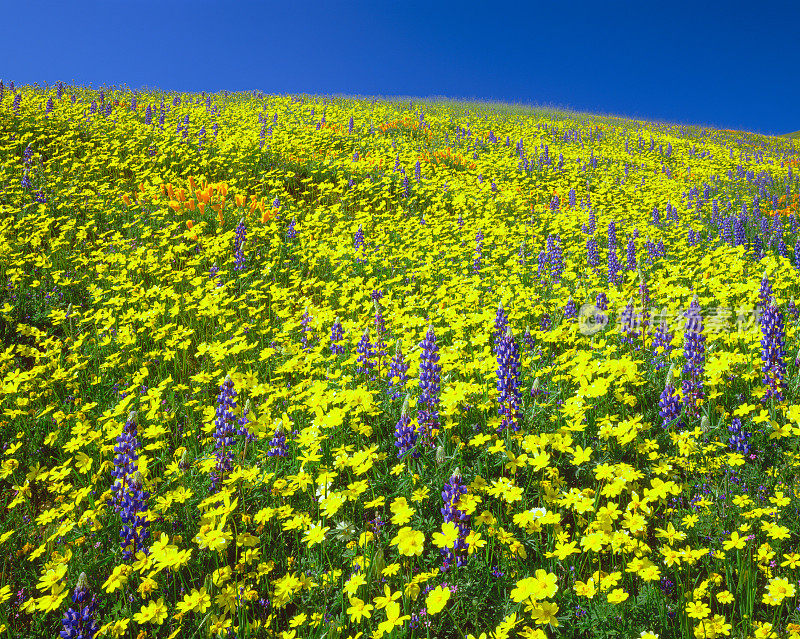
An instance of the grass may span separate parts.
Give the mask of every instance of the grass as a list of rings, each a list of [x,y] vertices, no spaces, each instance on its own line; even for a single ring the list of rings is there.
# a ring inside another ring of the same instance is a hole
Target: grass
[[[0,309],[2,409],[0,633],[10,637],[50,637],[66,628],[69,610],[86,613],[85,636],[138,637],[642,637],[800,637],[798,605],[798,366],[794,356],[797,328],[798,154],[781,138],[519,105],[459,101],[238,94],[184,95],[68,87],[7,89],[0,103]]]

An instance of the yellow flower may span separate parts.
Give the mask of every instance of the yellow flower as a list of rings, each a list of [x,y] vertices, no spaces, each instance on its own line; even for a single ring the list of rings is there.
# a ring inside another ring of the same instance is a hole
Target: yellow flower
[[[789,598],[794,597],[796,590],[795,586],[789,582],[787,578],[773,578],[768,585],[768,592],[770,597],[776,600],[780,603],[785,598]]]
[[[50,594],[43,596],[36,600],[36,609],[43,612],[48,613],[57,610],[69,594],[69,590],[64,585],[53,589]]]
[[[578,596],[586,597],[592,599],[597,591],[594,579],[590,578],[585,582],[576,581],[576,582],[573,588]]]
[[[388,604],[398,599],[402,596],[402,593],[398,591],[394,593],[392,593],[388,585],[384,585],[384,597],[377,597],[373,600],[375,603],[377,609],[381,609],[385,608]]]
[[[410,619],[410,615],[400,615],[400,605],[396,602],[390,602],[386,607],[387,620],[379,624],[378,631],[380,633],[391,633],[394,627],[403,625],[404,621]]]
[[[130,566],[122,564],[115,567],[112,573],[102,586],[108,594],[120,588],[127,582],[131,570]]]
[[[747,539],[739,536],[738,532],[733,531],[729,540],[723,542],[723,546],[724,550],[743,549],[746,545]]]
[[[204,613],[211,603],[211,597],[207,593],[205,587],[202,587],[200,591],[193,589],[191,593],[187,593],[177,607],[180,612],[185,614],[190,611]]]
[[[305,613],[299,613],[293,617],[290,621],[290,627],[293,628],[302,627],[300,626],[304,625],[308,617]]]
[[[615,589],[607,595],[608,602],[615,604],[623,602],[629,598],[629,594],[620,588]]]
[[[141,550],[136,553],[136,558],[132,565],[133,569],[141,573],[150,568],[152,564],[152,558]]]
[[[434,615],[439,613],[444,607],[450,598],[450,590],[437,585],[435,589],[429,592],[426,598],[426,606],[428,615]]]
[[[421,555],[424,544],[424,534],[407,526],[402,528],[394,538],[391,543],[398,546],[398,550],[402,555],[407,556]]]
[[[101,627],[98,634],[102,636],[110,635],[116,638],[118,638],[127,633],[127,628],[130,622],[130,618],[126,618],[118,620],[106,624]]]
[[[516,582],[516,588],[511,593],[511,598],[515,603],[519,603],[531,597],[537,588],[536,581],[537,581],[535,577],[528,577]]]
[[[400,566],[398,563],[393,563],[386,566],[382,571],[382,575],[387,576],[387,577],[396,575],[399,572]]]
[[[471,530],[467,536],[465,541],[468,546],[467,550],[469,555],[473,554],[479,549],[485,547],[487,543],[486,540],[482,539],[481,534],[475,530]]]
[[[311,526],[305,533],[303,541],[306,542],[309,548],[314,546],[315,544],[320,543],[325,540],[325,534],[331,527],[324,527],[323,529],[321,522],[319,522]]]
[[[355,623],[359,623],[362,617],[366,618],[370,618],[373,607],[371,604],[367,604],[362,600],[356,597],[349,597],[349,601],[351,605],[347,610],[347,612],[350,617],[351,622]]]
[[[363,573],[359,572],[359,573],[353,575],[345,584],[344,588],[348,595],[354,595],[360,586],[366,584],[366,578]]]
[[[444,522],[442,525],[442,533],[437,532],[433,533],[432,540],[434,544],[439,548],[452,548],[458,538],[459,530],[453,522]]]
[[[728,604],[734,602],[734,596],[728,591],[726,590],[721,592],[717,593],[716,597],[719,602],[723,604]]]
[[[66,574],[68,567],[67,563],[61,563],[46,571],[45,575],[40,578],[37,588],[42,591],[49,590],[58,586]]]
[[[142,624],[151,622],[156,624],[161,625],[167,616],[167,607],[162,596],[157,602],[151,601],[141,607],[141,611],[137,613],[133,617],[137,624]]]
[[[696,619],[705,619],[710,613],[710,609],[708,605],[701,601],[695,601],[687,603],[686,610],[689,617]]]
[[[415,511],[408,504],[404,497],[398,497],[393,502],[390,508],[393,514],[391,518],[392,524],[401,525],[408,523]]]
[[[534,619],[537,624],[550,624],[554,627],[558,627],[559,623],[555,615],[560,608],[553,602],[544,601],[537,605],[534,609],[532,614]]]

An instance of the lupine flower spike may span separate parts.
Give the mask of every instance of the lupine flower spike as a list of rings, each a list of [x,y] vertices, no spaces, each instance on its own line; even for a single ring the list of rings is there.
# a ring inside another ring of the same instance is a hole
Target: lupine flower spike
[[[675,366],[673,363],[667,372],[665,387],[661,395],[659,403],[660,409],[660,415],[663,419],[662,425],[665,430],[680,417],[681,411],[680,399],[677,394],[673,381]]]
[[[88,581],[86,573],[82,572],[79,577],[73,593],[72,600],[74,606],[69,608],[62,620],[62,629],[58,635],[63,639],[94,639],[99,629],[98,623],[94,618],[99,602],[94,594],[89,599]]]
[[[418,439],[418,435],[411,421],[411,418],[408,412],[409,406],[410,394],[407,394],[402,407],[401,416],[395,427],[395,445],[398,449],[397,458],[401,459],[411,451],[411,457],[416,458],[420,457],[420,451],[415,448]]]
[[[499,393],[498,404],[498,410],[502,419],[497,431],[500,432],[509,426],[516,433],[520,428],[522,418],[521,401],[521,395],[519,389],[519,371],[520,365],[518,349],[509,326],[497,348],[497,389]]]

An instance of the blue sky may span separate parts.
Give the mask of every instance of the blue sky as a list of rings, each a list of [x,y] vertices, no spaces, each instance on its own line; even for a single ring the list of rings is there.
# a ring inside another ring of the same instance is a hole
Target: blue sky
[[[800,2],[536,2],[359,2],[294,2],[123,0],[53,2],[19,0],[3,2],[4,29],[0,42],[0,79],[26,84],[62,81],[95,87],[112,84],[180,91],[257,90],[276,93],[442,96],[561,106],[577,110],[645,119],[779,134],[800,130]]]

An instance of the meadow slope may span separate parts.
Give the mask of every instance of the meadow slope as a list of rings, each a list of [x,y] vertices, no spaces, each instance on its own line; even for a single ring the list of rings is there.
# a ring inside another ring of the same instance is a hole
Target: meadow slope
[[[800,248],[800,148],[793,139],[494,104],[267,95],[257,92],[180,95],[123,88],[17,87],[0,85],[0,405],[3,448],[0,466],[0,635],[12,637],[330,637],[800,637],[798,527],[800,407],[797,343]]]

